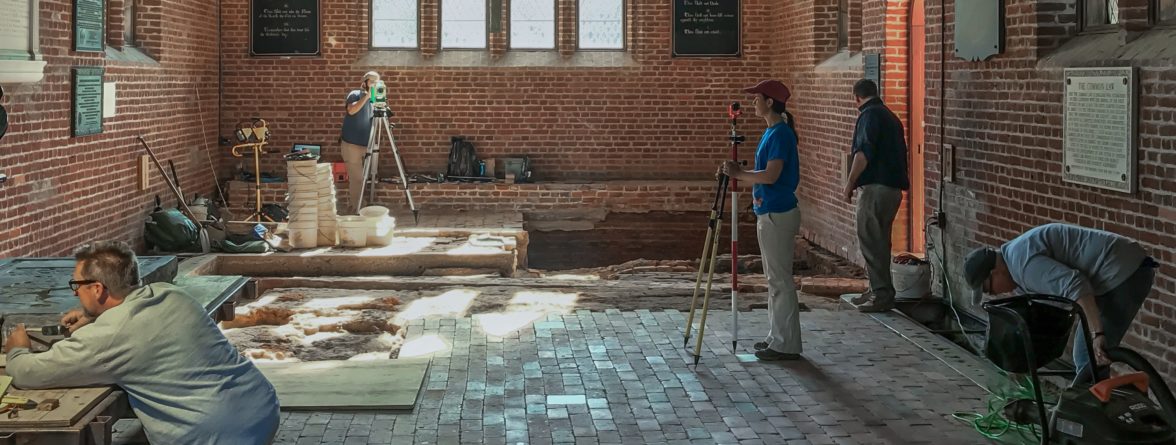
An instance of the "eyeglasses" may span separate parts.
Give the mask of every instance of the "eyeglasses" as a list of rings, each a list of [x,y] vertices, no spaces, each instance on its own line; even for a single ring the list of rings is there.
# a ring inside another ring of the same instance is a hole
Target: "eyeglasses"
[[[76,292],[83,286],[100,282],[96,280],[70,280],[68,283],[72,291]]]

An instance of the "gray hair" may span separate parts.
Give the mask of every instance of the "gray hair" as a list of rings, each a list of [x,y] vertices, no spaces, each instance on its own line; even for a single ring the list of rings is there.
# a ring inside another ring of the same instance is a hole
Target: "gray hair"
[[[81,246],[74,251],[74,257],[82,266],[81,271],[82,279],[95,280],[101,283],[114,295],[118,297],[124,297],[140,285],[140,281],[136,255],[128,245],[120,241],[100,241]]]

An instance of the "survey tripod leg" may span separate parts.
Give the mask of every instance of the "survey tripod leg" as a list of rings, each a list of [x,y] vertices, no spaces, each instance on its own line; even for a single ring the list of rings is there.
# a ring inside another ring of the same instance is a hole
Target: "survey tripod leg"
[[[409,206],[414,216],[414,222],[419,221],[419,215],[413,200],[401,158],[392,135],[393,125],[389,123],[386,116],[374,116],[372,120],[372,126],[366,151],[364,155],[362,172],[363,178],[363,185],[359,197],[355,200],[356,206],[355,211],[358,215],[359,210],[363,207],[364,195],[367,194],[369,199],[373,199],[375,195],[375,185],[378,181],[375,154],[379,153],[379,147],[382,141],[383,134],[386,133],[398,171],[403,189]]]
[[[704,306],[699,328],[699,339],[701,339],[704,327],[706,310],[714,267],[717,254],[722,215],[723,199],[727,190],[729,179],[728,175],[721,175],[717,184],[715,197],[708,223],[708,229],[699,263],[699,269],[697,273],[691,304],[691,308],[686,323],[684,337],[684,346],[688,345],[691,337],[693,320],[695,316],[698,298],[702,285],[704,273],[707,277],[704,299]],[[709,270],[709,274],[703,272]],[[697,351],[695,355],[697,363]]]
[[[409,187],[408,181],[403,164],[394,140],[392,136],[390,125],[385,117],[383,124],[389,136],[389,141],[394,159],[397,165],[403,189],[405,193],[406,199],[414,217],[414,223],[419,223],[419,218],[418,211],[415,206]]]

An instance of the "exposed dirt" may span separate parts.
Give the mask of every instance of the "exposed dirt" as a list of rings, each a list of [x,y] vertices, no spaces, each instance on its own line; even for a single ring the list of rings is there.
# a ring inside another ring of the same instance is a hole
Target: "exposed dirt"
[[[401,302],[396,297],[369,293],[363,294],[315,289],[284,289],[267,293],[257,300],[237,308],[234,320],[220,323],[226,337],[244,353],[255,360],[304,361],[344,359],[374,355],[386,358],[403,343],[404,331],[401,325],[391,321]]]
[[[311,288],[281,288],[268,291],[257,300],[237,307],[236,320],[222,323],[226,336],[244,353],[256,360],[303,361],[396,357],[405,340],[405,326],[414,320],[437,318],[473,317],[475,327],[493,335],[509,335],[550,314],[564,314],[579,310],[600,311],[611,309],[626,311],[642,309],[689,311],[697,278],[696,267],[689,261],[649,261],[641,260],[603,268],[568,271],[534,271],[533,277],[497,284],[495,278],[470,280],[471,285],[456,285],[451,281],[412,290],[358,290]],[[739,309],[743,311],[767,307],[767,284],[763,275],[749,272],[759,268],[757,260],[741,262]],[[730,310],[730,275],[716,273],[713,278],[710,307],[716,310]],[[836,299],[806,293],[806,277],[797,277],[802,309],[835,309]],[[813,289],[837,291],[837,286],[821,280]],[[550,279],[563,276],[577,285],[552,285]],[[697,303],[701,306],[703,294],[700,290]]]

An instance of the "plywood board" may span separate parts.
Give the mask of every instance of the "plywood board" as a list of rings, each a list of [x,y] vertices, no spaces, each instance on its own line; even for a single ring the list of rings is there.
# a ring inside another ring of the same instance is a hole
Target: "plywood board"
[[[78,306],[78,300],[68,285],[76,261],[72,258],[15,258],[13,259],[0,259],[0,312],[8,314],[61,314]],[[161,257],[138,257],[140,275],[144,283],[169,282],[176,276],[178,260],[173,256]]]
[[[51,398],[59,400],[60,406],[52,411],[20,410],[15,418],[9,418],[7,413],[0,414],[0,430],[21,427],[67,427],[76,423],[92,408],[108,395],[114,389],[111,387],[97,387],[93,388],[78,388],[43,390],[27,390],[9,389],[8,395],[24,397],[36,402],[40,402]]]
[[[411,410],[415,404],[429,366],[429,358],[362,361],[325,361],[257,364],[259,368],[276,388],[282,410]]]

